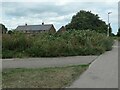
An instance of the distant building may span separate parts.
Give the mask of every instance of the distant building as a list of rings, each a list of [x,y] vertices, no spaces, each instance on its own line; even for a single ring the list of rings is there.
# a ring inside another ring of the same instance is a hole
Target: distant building
[[[7,28],[4,26],[6,25],[0,24],[0,33],[5,34],[7,32]]]
[[[25,33],[34,33],[47,32],[54,32],[52,33],[56,32],[56,31],[53,24],[46,24],[42,23],[42,25],[30,25],[24,24],[26,25],[19,26],[15,29],[18,31],[21,31]]]
[[[64,32],[66,31],[66,28],[63,26],[56,32],[61,32],[59,33]]]

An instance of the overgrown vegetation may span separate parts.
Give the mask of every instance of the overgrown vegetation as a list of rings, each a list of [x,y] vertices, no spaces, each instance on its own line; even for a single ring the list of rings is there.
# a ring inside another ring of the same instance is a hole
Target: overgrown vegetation
[[[3,88],[61,88],[65,87],[69,85],[76,79],[80,76],[80,74],[88,68],[88,65],[78,65],[76,66],[71,66],[63,67],[47,68],[30,69],[11,69],[3,70],[2,85]]]
[[[107,38],[105,34],[98,33],[94,31],[84,30],[70,30],[63,33],[42,33],[34,35],[29,35],[21,33],[7,34],[3,35],[2,40],[3,40],[2,45],[2,58],[6,58],[21,57],[49,57],[64,56],[81,55],[98,55],[103,53],[108,50],[110,50],[112,49],[113,39],[109,37],[108,36]]]

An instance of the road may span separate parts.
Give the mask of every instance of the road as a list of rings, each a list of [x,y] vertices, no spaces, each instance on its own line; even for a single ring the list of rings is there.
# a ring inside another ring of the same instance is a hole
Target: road
[[[88,64],[95,60],[98,56],[73,56],[71,57],[64,57],[50,58],[31,58],[17,59],[3,59],[2,62],[2,67],[3,69],[8,68],[33,68],[48,67],[58,67],[65,66],[78,65],[83,64],[81,65],[86,64]]]
[[[118,42],[116,41],[113,47],[112,51],[109,51],[103,54],[96,59],[84,73],[74,82],[73,83],[69,88],[118,88]]]

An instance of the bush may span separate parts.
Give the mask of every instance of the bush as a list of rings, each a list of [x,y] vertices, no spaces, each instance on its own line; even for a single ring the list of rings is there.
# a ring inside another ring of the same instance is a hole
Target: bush
[[[2,58],[10,58],[14,57],[15,53],[14,51],[13,51],[6,50],[2,52]]]
[[[16,33],[9,35],[7,35],[7,34],[3,36],[3,47],[2,45],[3,52],[3,56],[4,58],[9,57],[23,57],[26,55],[30,57],[48,57],[65,56],[83,55],[99,55],[105,52],[106,51],[111,50],[112,48],[113,43],[113,39],[109,37],[105,37],[107,36],[105,34],[101,34],[94,31],[84,30],[70,30],[63,33],[42,33],[34,35],[28,35],[21,33]],[[15,53],[16,51],[16,55]]]

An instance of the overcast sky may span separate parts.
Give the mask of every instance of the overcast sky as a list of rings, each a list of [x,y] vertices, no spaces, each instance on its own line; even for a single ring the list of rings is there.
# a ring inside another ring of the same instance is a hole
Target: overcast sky
[[[118,28],[118,0],[114,0],[114,2],[111,0],[90,0],[92,1],[84,0],[84,3],[83,0],[48,0],[50,1],[46,0],[42,1],[43,0],[29,0],[31,1],[26,0],[26,3],[25,0],[19,0],[21,1],[15,0],[11,0],[11,2],[7,1],[9,0],[5,0],[0,3],[1,9],[0,7],[0,12],[2,16],[2,18],[0,18],[0,23],[3,23],[9,29],[14,29],[19,25],[23,25],[26,23],[29,25],[40,24],[43,22],[46,24],[54,24],[55,28],[58,29],[63,25],[70,23],[70,21],[73,15],[75,15],[78,11],[83,10],[90,11],[95,14],[98,14],[100,18],[101,19],[107,23],[108,19],[108,15],[107,14],[109,11],[113,13],[110,14],[110,22],[114,33],[116,33]]]

